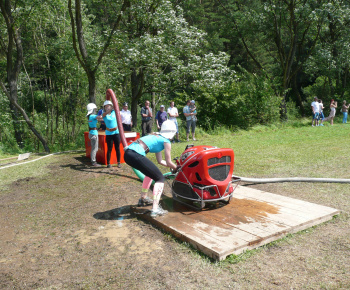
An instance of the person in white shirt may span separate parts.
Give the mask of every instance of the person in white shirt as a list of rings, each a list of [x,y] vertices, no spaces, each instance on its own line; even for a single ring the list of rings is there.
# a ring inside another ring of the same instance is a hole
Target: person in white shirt
[[[132,122],[132,118],[131,113],[128,109],[128,104],[126,101],[123,105],[123,109],[120,112],[122,123],[124,131],[131,131],[131,128],[133,124]]]
[[[176,131],[176,136],[177,142],[180,142],[179,138],[179,134],[178,123],[176,118],[179,117],[178,109],[174,106],[174,102],[172,101],[170,102],[170,106],[167,110],[167,112],[169,116],[169,120],[173,121],[175,123],[177,132]]]
[[[323,126],[322,121],[325,119],[323,111],[324,108],[323,103],[321,99],[318,100],[319,104],[319,120],[321,120],[321,124],[318,125]]]
[[[314,97],[314,101],[311,104],[312,111],[313,113],[312,125],[313,127],[315,123],[315,126],[318,126],[319,112],[319,107],[318,98],[316,97]]]

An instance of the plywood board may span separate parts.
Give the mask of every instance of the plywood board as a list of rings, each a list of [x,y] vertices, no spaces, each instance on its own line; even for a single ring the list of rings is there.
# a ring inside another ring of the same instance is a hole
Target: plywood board
[[[206,208],[201,211],[196,211],[181,204],[169,197],[163,196],[162,206],[170,212],[166,216],[151,218],[149,214],[151,207],[139,208],[133,208],[134,212],[144,219],[172,234],[178,238],[189,243],[213,259],[222,260],[231,254],[239,254],[246,250],[253,249],[281,238],[287,234],[296,232],[326,221],[340,213],[337,209],[311,203],[242,186],[237,186],[231,203],[227,205],[221,205],[216,208]]]

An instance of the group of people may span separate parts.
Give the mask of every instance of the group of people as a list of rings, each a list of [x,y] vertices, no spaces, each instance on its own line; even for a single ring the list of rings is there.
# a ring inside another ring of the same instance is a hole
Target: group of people
[[[312,126],[324,126],[322,122],[329,121],[332,126],[333,124],[334,119],[336,112],[336,108],[338,107],[337,103],[338,102],[333,99],[331,99],[330,106],[330,112],[329,116],[325,118],[323,112],[324,107],[321,99],[314,97],[314,101],[311,103],[311,107],[313,115],[312,122]],[[345,99],[342,106],[341,111],[343,115],[343,123],[347,123],[348,112],[350,105],[347,105]]]
[[[111,168],[112,166],[110,163],[112,149],[114,143],[118,163],[117,167],[120,168],[121,167],[120,160],[120,147],[119,149],[120,139],[118,125],[115,112],[111,101],[107,100],[103,103],[103,108],[97,112],[97,106],[93,103],[89,103],[87,106],[87,111],[88,111],[86,116],[88,120],[89,130],[89,137],[91,145],[91,158],[92,166],[98,167],[102,166],[96,162],[96,154],[98,150],[98,135],[97,122],[101,122],[100,130],[105,130],[106,139],[107,147],[107,168]]]
[[[161,165],[168,167],[175,173],[180,167],[172,162],[171,153],[171,141],[176,134],[178,142],[179,138],[178,126],[176,118],[179,117],[178,110],[174,106],[174,102],[170,102],[170,106],[165,114],[163,104],[156,116],[158,132],[152,134],[152,110],[150,107],[150,102],[146,100],[145,105],[141,110],[142,124],[142,137],[138,139],[128,146],[124,148],[124,159],[127,164],[145,174],[142,185],[141,196],[138,202],[138,206],[152,205],[151,217],[155,217],[167,214],[167,211],[162,208],[159,203],[164,187],[164,176],[158,167],[146,157],[146,153],[155,153],[157,162]],[[96,154],[98,150],[98,135],[97,122],[101,122],[104,126],[106,134],[107,152],[107,167],[112,168],[110,162],[112,149],[114,143],[119,168],[121,167],[120,162],[120,139],[118,127],[118,123],[112,101],[106,100],[103,105],[103,109],[97,111],[97,106],[92,103],[87,105],[87,116],[89,127],[89,138],[91,142],[91,158],[92,166],[102,166],[96,162]],[[186,117],[187,127],[187,141],[189,136],[189,128],[191,127],[193,140],[195,140],[194,134],[195,130],[196,113],[195,101],[188,101],[186,106],[183,111]],[[128,104],[124,102],[123,107],[120,113],[124,131],[131,131],[132,121],[131,113],[128,109]],[[149,198],[147,194],[153,179],[155,182],[153,189],[153,199]],[[165,160],[163,160],[162,151],[164,151]]]
[[[173,121],[175,123],[177,131],[176,134],[176,141],[180,143],[179,135],[179,131],[177,119],[179,116],[179,112],[172,100],[169,107],[165,113],[165,106],[161,104],[160,109],[155,116],[158,131],[160,130],[162,125],[164,121],[169,120]],[[189,142],[189,136],[190,130],[192,135],[192,140],[196,141],[195,135],[195,131],[197,119],[197,112],[194,100],[188,100],[185,107],[183,109],[184,116],[186,117],[186,137]],[[147,132],[142,132],[143,136]]]

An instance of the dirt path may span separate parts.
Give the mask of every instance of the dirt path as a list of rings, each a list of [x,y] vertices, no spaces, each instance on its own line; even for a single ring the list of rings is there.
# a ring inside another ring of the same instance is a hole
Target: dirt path
[[[130,214],[129,207],[137,202],[139,196],[140,182],[126,164],[121,169],[91,168],[85,164],[87,160],[79,154],[52,157],[50,165],[46,169],[47,173],[38,177],[23,177],[0,190],[1,231],[0,250],[0,289],[7,289],[141,289],[224,289],[228,288],[247,289],[323,288],[330,289],[350,289],[350,238],[349,215],[344,213],[332,221],[295,235],[251,253],[249,258],[233,265],[226,261],[219,263],[214,262],[189,247]],[[282,185],[262,185],[253,187],[276,193],[286,192]],[[300,195],[299,185],[290,185],[291,198]],[[348,203],[341,210],[349,212]],[[32,171],[37,166],[32,163]],[[323,203],[329,207],[335,205]],[[0,174],[6,174],[4,169]]]

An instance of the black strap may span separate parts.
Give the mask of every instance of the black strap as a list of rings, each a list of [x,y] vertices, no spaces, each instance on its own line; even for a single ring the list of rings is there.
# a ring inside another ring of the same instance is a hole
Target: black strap
[[[135,142],[142,146],[145,151],[146,154],[150,151],[148,146],[140,139],[137,139]]]

